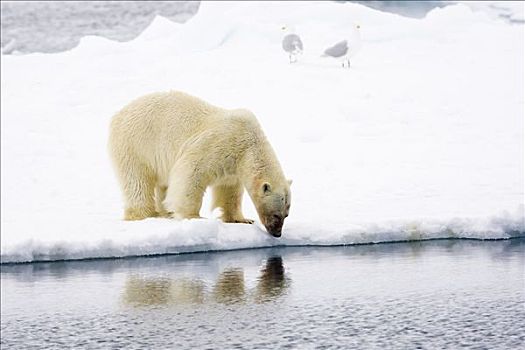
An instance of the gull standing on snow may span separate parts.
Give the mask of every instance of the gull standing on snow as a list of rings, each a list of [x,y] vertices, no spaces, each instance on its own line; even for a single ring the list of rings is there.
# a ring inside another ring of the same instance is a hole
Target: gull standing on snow
[[[282,26],[284,27],[280,28],[286,32],[285,36],[283,37],[282,44],[283,49],[288,53],[289,57],[289,62],[292,63],[297,62],[297,55],[302,54],[303,50],[303,45],[301,40],[299,36],[295,32],[293,27]]]
[[[350,57],[354,56],[360,49],[362,45],[360,34],[360,25],[354,25],[350,34],[348,38],[344,40],[337,43],[331,47],[327,48],[324,52],[323,57],[332,57],[338,59],[342,61],[342,67],[344,68],[346,62],[349,69],[350,65]]]

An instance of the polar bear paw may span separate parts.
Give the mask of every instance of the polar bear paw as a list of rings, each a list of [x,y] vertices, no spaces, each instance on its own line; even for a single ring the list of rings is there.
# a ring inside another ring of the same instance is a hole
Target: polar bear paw
[[[253,224],[255,220],[243,218],[229,218],[227,219],[222,219],[223,222],[228,223],[236,223],[249,224]]]

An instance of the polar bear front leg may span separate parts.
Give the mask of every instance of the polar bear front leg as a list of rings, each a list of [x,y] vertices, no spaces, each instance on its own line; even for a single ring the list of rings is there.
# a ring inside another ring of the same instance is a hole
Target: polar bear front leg
[[[200,171],[198,166],[189,162],[180,161],[175,164],[170,173],[169,183],[165,199],[163,203],[164,207],[172,218],[179,219],[185,219],[200,218],[200,210],[205,189],[207,187],[205,174]]]
[[[217,185],[213,187],[212,198],[212,209],[218,208],[222,208],[222,212],[221,221],[228,223],[238,223],[253,224],[253,220],[244,218],[242,213],[241,206],[243,191],[243,187],[239,182],[232,185]]]

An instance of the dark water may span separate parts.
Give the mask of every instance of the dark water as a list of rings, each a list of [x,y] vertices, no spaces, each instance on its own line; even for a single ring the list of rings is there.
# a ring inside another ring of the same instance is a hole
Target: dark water
[[[66,1],[13,2],[1,2],[1,25],[2,35],[1,39],[2,53],[7,54],[17,51],[21,53],[42,52],[50,53],[64,51],[74,48],[82,37],[88,35],[96,35],[119,41],[128,41],[135,38],[149,25],[156,15],[161,15],[179,23],[184,23],[196,13],[199,7],[199,1]]]
[[[96,349],[123,348],[134,349],[155,348],[198,349],[217,348],[270,349],[281,348],[304,349],[392,348],[405,349],[467,348],[478,349],[518,349],[525,343],[525,300],[524,291],[525,239],[507,241],[488,242],[470,241],[439,241],[344,247],[309,248],[280,248],[145,258],[1,266],[1,349],[83,348]]]

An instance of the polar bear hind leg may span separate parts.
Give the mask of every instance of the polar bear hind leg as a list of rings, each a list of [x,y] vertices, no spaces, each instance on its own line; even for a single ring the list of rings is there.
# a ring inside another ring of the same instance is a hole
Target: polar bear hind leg
[[[123,191],[125,199],[125,211],[124,220],[141,220],[148,217],[157,217],[157,214],[155,210],[154,191],[156,178],[153,172],[145,166],[137,163],[131,163],[122,168],[127,169],[120,172]]]

